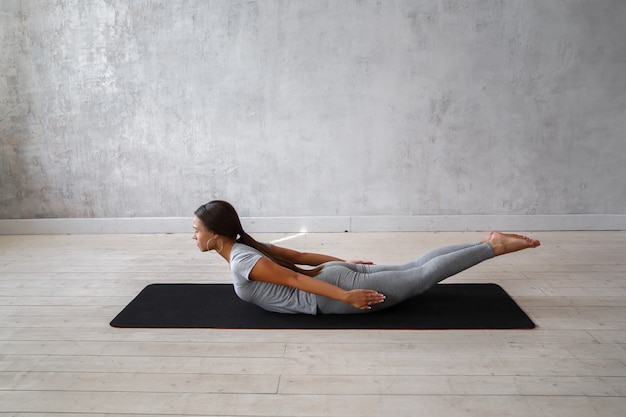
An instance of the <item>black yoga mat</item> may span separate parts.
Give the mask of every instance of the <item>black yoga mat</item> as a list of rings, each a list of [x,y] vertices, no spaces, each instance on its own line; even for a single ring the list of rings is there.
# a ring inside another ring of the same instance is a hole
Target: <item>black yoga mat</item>
[[[499,285],[493,284],[439,284],[426,292],[394,307],[370,313],[343,315],[326,315],[284,314],[268,312],[252,304],[241,301],[236,295],[231,284],[152,284],[143,289],[138,296],[110,322],[112,327],[139,328],[217,328],[240,329],[528,329],[536,327],[531,320]]]

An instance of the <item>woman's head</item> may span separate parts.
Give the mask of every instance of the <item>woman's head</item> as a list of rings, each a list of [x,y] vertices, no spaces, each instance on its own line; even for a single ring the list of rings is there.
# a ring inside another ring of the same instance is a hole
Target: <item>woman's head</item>
[[[243,229],[238,215],[234,207],[229,202],[218,200],[213,200],[199,207],[194,213],[196,217],[207,230],[222,236],[232,239],[237,239],[237,236],[243,234]]]
[[[193,226],[195,231],[193,237],[197,242],[199,249],[204,252],[214,249],[221,253],[220,245],[215,242],[224,238],[244,244],[257,250],[274,262],[286,268],[311,276],[315,276],[321,271],[321,267],[309,270],[300,269],[298,266],[274,253],[269,246],[259,243],[244,231],[237,213],[235,209],[230,203],[220,200],[214,200],[199,207],[195,212],[195,217]],[[221,247],[224,248],[224,242],[221,242]]]

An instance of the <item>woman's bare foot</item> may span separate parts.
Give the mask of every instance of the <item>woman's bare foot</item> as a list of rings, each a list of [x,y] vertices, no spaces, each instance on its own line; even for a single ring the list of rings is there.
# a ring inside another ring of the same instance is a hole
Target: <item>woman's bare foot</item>
[[[497,232],[491,232],[483,242],[489,242],[493,248],[495,256],[497,256],[521,250],[529,248],[534,248],[540,246],[540,242],[538,240],[532,239],[526,236],[515,234],[508,234]]]

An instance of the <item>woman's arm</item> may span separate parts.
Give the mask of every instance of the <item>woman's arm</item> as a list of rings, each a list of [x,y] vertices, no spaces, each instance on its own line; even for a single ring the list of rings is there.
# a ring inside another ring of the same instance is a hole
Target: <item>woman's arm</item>
[[[294,250],[272,245],[271,248],[273,252],[285,259],[297,265],[302,265],[317,266],[327,262],[334,261],[365,264],[371,264],[373,263],[368,261],[354,260],[348,261],[328,255],[313,253],[299,252]]]
[[[299,289],[303,291],[323,296],[347,303],[358,309],[366,310],[371,308],[371,305],[382,303],[385,299],[384,295],[372,290],[358,289],[347,291],[318,279],[301,274],[278,265],[266,258],[261,258],[252,269],[249,276],[250,280],[268,282],[291,287]]]

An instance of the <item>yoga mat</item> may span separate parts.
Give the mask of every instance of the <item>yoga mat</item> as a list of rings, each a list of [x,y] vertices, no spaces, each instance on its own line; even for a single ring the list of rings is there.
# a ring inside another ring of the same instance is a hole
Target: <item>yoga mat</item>
[[[439,284],[422,294],[391,308],[365,314],[329,315],[284,314],[268,312],[254,305],[240,300],[236,295],[231,284],[152,284],[143,289],[138,296],[111,321],[110,326],[129,328],[216,328],[239,329],[528,329],[536,327],[531,320],[499,285],[493,284]]]

